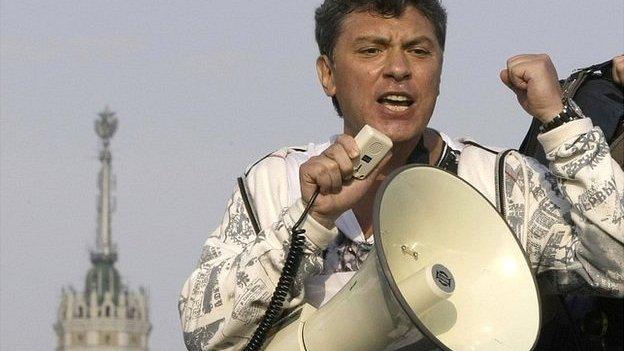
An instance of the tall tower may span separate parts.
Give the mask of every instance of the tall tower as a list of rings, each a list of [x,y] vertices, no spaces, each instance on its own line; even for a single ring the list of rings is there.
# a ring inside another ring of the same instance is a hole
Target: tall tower
[[[77,291],[71,287],[62,290],[62,294],[57,321],[54,326],[58,339],[57,351],[148,351],[148,337],[151,327],[148,317],[148,294],[142,287],[137,292],[131,291],[121,283],[121,277],[114,265],[117,259],[116,249],[111,240],[112,199],[112,157],[109,146],[117,127],[117,118],[107,107],[99,116],[95,123],[95,129],[102,142],[102,147],[99,157],[101,164],[98,181],[98,218],[95,250],[90,253],[92,266],[87,273],[84,292]]]

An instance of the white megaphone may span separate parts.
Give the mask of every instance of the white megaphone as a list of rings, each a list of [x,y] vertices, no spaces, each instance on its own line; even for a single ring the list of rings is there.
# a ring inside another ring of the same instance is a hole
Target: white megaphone
[[[306,304],[279,323],[280,330],[271,337],[264,350],[271,351],[300,350],[315,351],[432,350],[529,350],[533,348],[540,329],[540,303],[535,280],[524,252],[507,224],[485,197],[463,180],[445,171],[427,166],[406,166],[387,177],[377,194],[374,209],[374,232],[375,246],[359,271],[331,300],[319,309]]]

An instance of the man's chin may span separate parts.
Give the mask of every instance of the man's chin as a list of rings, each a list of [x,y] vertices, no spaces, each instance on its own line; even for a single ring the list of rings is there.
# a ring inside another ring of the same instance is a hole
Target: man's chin
[[[402,144],[419,140],[426,126],[419,128],[412,123],[405,123],[405,121],[392,121],[388,123],[388,121],[370,121],[369,125],[390,138],[394,144]],[[364,125],[352,126],[349,129],[345,124],[345,132],[346,132],[355,136]]]
[[[415,130],[409,130],[405,128],[380,128],[380,131],[390,138],[394,144],[402,144],[412,142],[419,140],[421,136],[423,131],[414,129]]]

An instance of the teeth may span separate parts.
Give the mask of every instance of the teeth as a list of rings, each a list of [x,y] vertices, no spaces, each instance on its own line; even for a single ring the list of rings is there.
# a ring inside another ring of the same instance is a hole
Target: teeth
[[[387,109],[395,112],[399,112],[406,111],[413,102],[410,98],[404,95],[389,94],[377,101],[380,103]]]
[[[384,104],[384,107],[392,111],[402,112],[403,111],[407,110],[408,108],[407,106],[395,105],[388,104]]]
[[[383,98],[385,99],[393,101],[400,101],[400,102],[404,101],[408,101],[408,99],[406,96],[398,95],[388,95]]]

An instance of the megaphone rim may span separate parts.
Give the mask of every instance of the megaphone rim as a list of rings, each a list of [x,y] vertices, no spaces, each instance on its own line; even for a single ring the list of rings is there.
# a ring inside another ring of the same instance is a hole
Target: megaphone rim
[[[483,194],[470,183],[453,173],[433,166],[421,164],[412,164],[400,167],[389,174],[384,180],[377,191],[375,198],[373,210],[373,228],[374,244],[376,248],[378,262],[386,279],[387,284],[401,307],[411,320],[418,328],[421,332],[436,344],[436,346],[445,351],[453,351],[445,345],[434,335],[430,331],[420,320],[412,310],[400,291],[388,264],[382,242],[379,213],[380,215],[381,205],[386,188],[391,184],[392,180],[405,171],[414,168],[426,168],[436,171],[446,173],[466,184],[475,191],[493,209],[510,231],[528,266],[535,290],[537,294],[538,321],[537,333],[533,344],[529,350],[533,350],[538,342],[542,325],[541,307],[542,305],[536,278],[531,267],[530,261],[526,252],[520,242],[507,222],[501,214]]]

